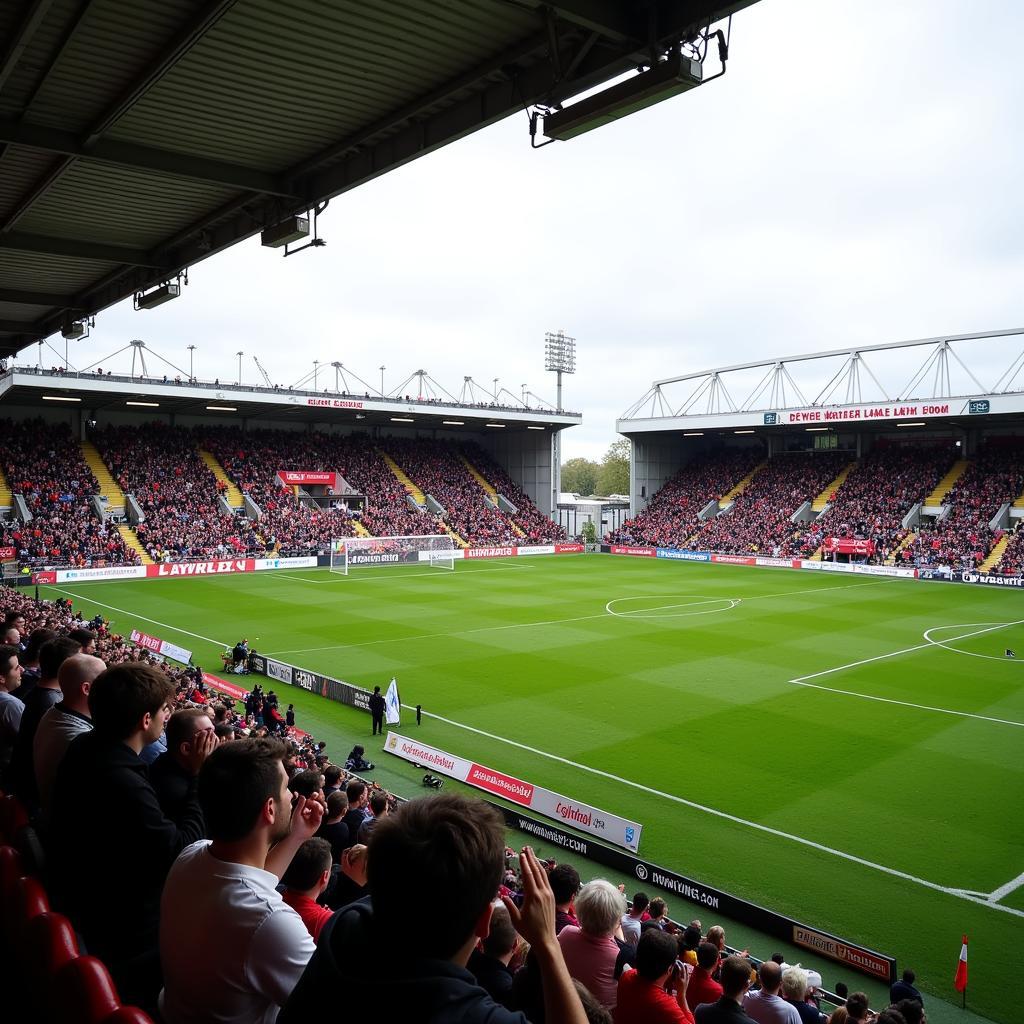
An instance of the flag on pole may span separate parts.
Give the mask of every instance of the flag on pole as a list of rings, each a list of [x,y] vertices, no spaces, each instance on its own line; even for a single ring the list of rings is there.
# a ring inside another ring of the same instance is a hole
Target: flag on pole
[[[965,992],[968,982],[968,939],[965,934],[962,939],[962,946],[956,971],[955,980],[955,989],[960,992]]]
[[[400,710],[401,704],[396,679],[393,677],[385,695],[385,717],[387,725],[396,725],[400,724]]]

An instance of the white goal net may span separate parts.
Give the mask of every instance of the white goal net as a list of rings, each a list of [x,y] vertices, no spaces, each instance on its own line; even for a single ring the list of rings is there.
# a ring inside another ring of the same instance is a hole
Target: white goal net
[[[423,564],[429,568],[454,570],[454,542],[450,535],[428,535],[424,536],[355,537],[338,538],[331,541],[330,572],[347,575],[355,568],[387,565],[410,564]]]

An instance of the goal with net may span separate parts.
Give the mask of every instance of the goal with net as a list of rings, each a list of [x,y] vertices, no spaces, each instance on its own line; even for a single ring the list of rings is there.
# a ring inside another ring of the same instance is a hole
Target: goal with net
[[[407,563],[422,563],[431,568],[454,570],[454,544],[451,535],[429,535],[425,536],[349,537],[332,539],[330,572],[348,576],[351,569],[368,566],[393,565]]]

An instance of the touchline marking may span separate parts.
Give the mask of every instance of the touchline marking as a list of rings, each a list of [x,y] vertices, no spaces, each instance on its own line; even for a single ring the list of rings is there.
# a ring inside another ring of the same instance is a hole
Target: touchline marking
[[[997,902],[1024,884],[1024,871],[1020,875],[988,894],[987,900],[993,903]]]
[[[790,680],[790,684],[858,698],[908,707],[961,717],[1024,728],[1024,722],[1003,719],[995,717],[931,706],[811,683],[807,680],[897,656],[944,645],[930,641],[922,644],[840,666],[820,672]],[[950,643],[1024,623],[1024,619],[999,624],[950,638],[945,642]],[[933,630],[944,627],[932,627]]]
[[[373,581],[405,579],[428,575],[440,578],[448,578],[439,570],[435,569],[418,572],[413,572],[390,575],[346,578],[344,582],[351,583]],[[284,578],[315,585],[335,584],[343,581],[337,578],[321,579],[312,579],[295,576],[273,570],[263,575],[275,578]],[[534,565],[513,565],[509,564],[491,568],[469,569],[458,570],[454,576],[502,571],[536,569]]]
[[[615,782],[757,831],[763,832],[910,882],[948,895],[952,895],[989,908],[1024,918],[1024,910],[1008,907],[960,888],[948,887],[825,845],[812,840],[743,818],[674,794],[668,793],[645,785],[528,745],[424,710],[423,715],[456,727]],[[414,711],[416,706],[403,704],[407,710]]]
[[[136,619],[154,624],[177,633],[193,637],[220,646],[227,647],[228,645],[217,640],[153,619],[125,609],[98,601],[92,598],[84,598],[88,603],[124,614]],[[60,593],[66,594],[72,597],[80,597],[76,592],[66,590],[51,584],[52,589]]]

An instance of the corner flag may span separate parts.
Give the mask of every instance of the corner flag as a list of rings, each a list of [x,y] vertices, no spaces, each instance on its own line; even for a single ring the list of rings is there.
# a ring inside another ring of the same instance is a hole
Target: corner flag
[[[955,989],[960,992],[965,992],[968,981],[968,938],[965,934],[962,939],[962,946],[956,971],[955,980]]]
[[[385,695],[385,720],[388,725],[395,725],[400,724],[400,699],[398,691],[396,679],[393,677]]]

